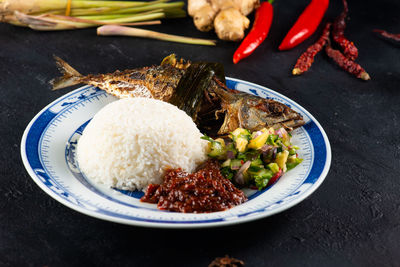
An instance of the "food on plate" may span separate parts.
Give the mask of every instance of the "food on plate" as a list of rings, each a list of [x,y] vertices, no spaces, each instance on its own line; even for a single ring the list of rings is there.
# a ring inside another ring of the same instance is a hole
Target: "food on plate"
[[[344,36],[344,32],[346,25],[346,20],[348,16],[348,5],[346,0],[342,0],[343,2],[344,9],[340,15],[336,18],[333,24],[332,36],[334,41],[342,48],[344,56],[349,59],[353,61],[358,57],[358,50],[354,43],[350,41]]]
[[[234,93],[221,90],[218,92],[221,96],[221,100],[222,110],[225,111],[225,118],[223,123],[218,132],[219,135],[227,134],[239,127],[245,128],[253,131],[262,129],[265,127],[273,127],[275,128],[284,127],[289,130],[292,130],[305,124],[301,115],[287,106],[277,101],[270,99],[265,99],[244,93]]]
[[[276,130],[271,127],[262,129],[253,133],[243,128],[237,128],[225,139],[221,138],[213,139],[205,135],[202,139],[209,141],[208,150],[208,155],[211,159],[206,162],[194,173],[188,173],[179,168],[167,170],[166,174],[161,184],[150,184],[141,200],[142,202],[156,203],[159,209],[180,212],[190,212],[197,213],[222,211],[233,207],[247,201],[245,194],[234,186],[263,189],[274,183],[285,173],[294,168],[303,161],[297,154],[298,147],[291,143],[291,135],[283,127]]]
[[[330,32],[331,23],[327,23],[319,39],[312,45],[299,57],[294,68],[292,72],[293,75],[299,75],[309,70],[309,69],[314,61],[314,57],[322,50],[328,41]]]
[[[329,0],[311,0],[310,4],[306,8],[292,27],[287,34],[280,45],[278,50],[287,50],[292,48],[296,46],[301,43],[312,35],[318,27],[329,5]]]
[[[246,129],[238,128],[231,133],[228,138],[224,139],[221,138],[213,139],[207,136],[201,137],[209,142],[209,149],[208,156],[217,159],[221,162],[221,172],[227,179],[232,180],[235,185],[242,186],[255,187],[260,190],[275,182],[286,172],[292,169],[302,162],[302,159],[298,157],[297,151],[299,148],[291,143],[291,135],[283,127],[276,130],[271,127],[252,132]]]
[[[142,190],[152,183],[160,184],[166,168],[180,168],[185,171],[192,172],[196,167],[207,159],[206,151],[208,142],[200,139],[202,135],[190,117],[176,107],[168,103],[153,99],[145,98],[130,98],[116,101],[107,105],[97,113],[85,128],[77,146],[77,158],[79,167],[87,177],[98,183],[104,184],[111,187],[128,190]]]
[[[285,128],[289,130],[304,124],[303,117],[287,106],[276,101],[230,90],[225,86],[222,65],[215,63],[177,61],[173,55],[164,59],[160,66],[115,72],[111,74],[83,76],[62,60],[56,60],[65,76],[53,81],[55,89],[83,82],[94,85],[122,99],[109,104],[99,111],[87,125],[77,145],[77,159],[79,167],[86,176],[94,181],[110,187],[127,190],[146,190],[146,194],[141,200],[145,202],[157,203],[158,208],[171,211],[200,213],[226,210],[247,201],[246,195],[234,186],[255,186],[261,189],[277,180],[284,172],[300,163],[301,159],[297,159],[296,147],[291,145],[289,135]],[[215,134],[222,136],[230,135],[231,140],[230,144],[221,139],[214,140],[207,136],[204,138],[194,122],[211,132],[211,126],[217,125]],[[208,161],[198,168],[207,158],[207,148],[208,156],[216,159]],[[223,121],[218,122],[219,113],[224,113]],[[248,127],[248,131],[237,127]]]
[[[245,29],[249,28],[250,21],[246,16],[250,14],[259,4],[259,0],[188,0],[188,14],[193,17],[194,23],[197,29],[201,31],[209,31],[214,28],[216,33],[221,40],[238,41],[243,39]]]
[[[236,64],[242,59],[248,56],[264,41],[267,36],[272,22],[273,16],[273,8],[272,4],[273,0],[269,0],[268,2],[264,2],[257,8],[253,25],[253,27],[235,52],[233,58],[233,62]]]
[[[94,181],[110,187],[127,190],[146,190],[146,194],[141,201],[156,203],[160,209],[182,212],[212,212],[226,210],[244,202],[248,199],[234,184],[241,186],[255,186],[261,189],[272,183],[285,172],[302,161],[297,158],[296,149],[290,142],[289,131],[304,124],[302,116],[287,106],[271,99],[266,99],[229,89],[225,85],[222,65],[217,63],[177,61],[173,54],[163,60],[162,65],[105,74],[83,76],[62,60],[56,59],[64,76],[52,82],[55,89],[83,82],[94,85],[122,99],[109,104],[100,110],[87,125],[77,145],[77,160],[80,168],[85,175]],[[195,123],[208,133],[231,139],[230,143],[202,135]],[[215,160],[207,161],[207,154]]]
[[[188,62],[176,59],[175,55],[170,55],[164,59],[161,65],[121,71],[115,71],[114,73],[83,76],[60,58],[55,58],[59,68],[63,73],[63,77],[52,80],[53,89],[58,89],[81,83],[91,84],[117,97],[122,98],[147,97],[165,101],[175,105],[187,113],[196,123],[201,131],[211,136],[220,135],[225,135],[239,127],[245,128],[252,131],[259,130],[265,127],[285,127],[288,131],[305,124],[301,115],[287,106],[271,99],[266,99],[229,89],[225,85],[225,78],[222,64],[207,62]]]
[[[162,210],[166,210],[178,212],[200,213],[222,211],[238,205],[246,201],[247,199],[243,192],[235,187],[230,181],[221,175],[220,168],[220,164],[214,160],[209,160],[194,173],[188,173],[181,170],[181,168],[168,170],[165,176],[162,184],[151,184],[147,189],[146,193],[140,200],[144,202],[157,203],[157,207]]]

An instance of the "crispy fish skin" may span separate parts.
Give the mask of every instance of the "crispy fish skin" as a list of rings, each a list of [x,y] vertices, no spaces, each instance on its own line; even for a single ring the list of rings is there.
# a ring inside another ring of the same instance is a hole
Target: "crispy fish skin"
[[[204,96],[201,102],[201,107],[198,112],[193,118],[201,130],[225,136],[239,127],[254,131],[267,127],[272,127],[276,128],[283,127],[290,131],[305,124],[301,115],[286,105],[271,99],[266,99],[229,89],[214,76],[204,91]],[[54,90],[82,83],[93,85],[119,98],[134,97],[147,97],[169,102],[183,76],[184,76],[191,62],[177,62],[175,56],[171,55],[163,60],[162,65],[121,71],[117,71],[113,73],[83,76],[60,58],[55,57],[57,66],[64,75],[51,81]]]
[[[148,97],[168,102],[185,71],[183,70],[175,68],[169,65],[163,66],[156,66],[131,70],[119,71],[107,74],[89,75],[81,78],[81,82],[89,84],[98,87],[115,96],[120,98],[133,97]]]
[[[230,132],[239,127],[253,130],[260,130],[265,127],[271,127],[278,128],[283,127],[289,130],[291,130],[304,124],[302,116],[285,105],[276,101],[269,99],[263,100],[259,98],[245,94],[237,94],[236,100],[228,104],[223,103],[227,112],[224,123],[221,127],[219,134]]]
[[[271,127],[278,128],[283,127],[290,131],[305,124],[302,116],[297,112],[290,108],[286,105],[275,100],[262,98],[245,93],[236,91],[229,89],[215,88],[214,92],[218,95],[221,100],[221,104],[222,110],[225,114],[224,121],[217,134],[220,135],[224,135],[233,131],[239,127],[251,130],[253,131],[260,130],[265,127]]]
[[[89,84],[99,88],[119,98],[134,97],[144,97],[153,98],[168,102],[185,71],[185,70],[166,64],[158,66],[147,67],[129,70],[120,71],[118,70],[112,73],[94,75],[90,74],[85,77],[75,70],[64,61],[59,58],[56,58],[56,62],[64,76],[58,79],[52,80],[53,90],[81,83]]]

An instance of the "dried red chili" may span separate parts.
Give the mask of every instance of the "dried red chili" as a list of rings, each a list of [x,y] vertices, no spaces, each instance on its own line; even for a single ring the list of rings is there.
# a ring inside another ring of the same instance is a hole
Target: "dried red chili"
[[[349,59],[354,61],[358,56],[358,50],[354,43],[348,40],[344,35],[344,31],[346,27],[346,20],[348,13],[348,5],[346,0],[343,0],[343,2],[344,8],[342,12],[335,20],[333,25],[332,36],[334,41],[340,45],[343,50],[343,54]]]
[[[330,41],[328,39],[328,44],[326,45],[325,50],[328,56],[334,60],[341,68],[345,70],[349,73],[354,75],[358,78],[365,80],[370,80],[370,76],[369,75],[361,66],[352,60],[347,57],[338,50],[332,48],[330,44]]]
[[[254,23],[251,30],[248,35],[247,35],[233,55],[233,62],[236,64],[242,59],[248,56],[264,41],[267,36],[272,22],[273,16],[273,8],[272,4],[273,0],[269,0],[268,2],[264,2],[258,7],[256,12],[255,17]]]
[[[314,33],[321,21],[329,5],[329,0],[312,0],[289,31],[283,40],[279,47],[279,50],[287,50],[292,48],[296,46],[305,40]]]
[[[378,29],[374,29],[373,31],[380,34],[382,36],[386,38],[387,38],[400,42],[400,34],[389,33],[389,32],[382,30]]]
[[[331,23],[327,23],[320,37],[317,42],[310,46],[298,59],[294,68],[292,72],[293,75],[299,75],[307,71],[311,66],[317,53],[318,53],[322,50],[329,38]]]

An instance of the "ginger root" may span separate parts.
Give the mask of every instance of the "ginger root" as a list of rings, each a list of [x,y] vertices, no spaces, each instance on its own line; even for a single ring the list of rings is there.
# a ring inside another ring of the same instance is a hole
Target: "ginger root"
[[[238,41],[244,38],[244,32],[249,26],[250,22],[246,16],[259,6],[259,0],[188,0],[188,14],[193,17],[196,28],[202,31],[210,31],[213,27],[220,40]]]
[[[214,23],[214,27],[217,34],[219,38],[223,40],[238,41],[244,38],[244,30],[248,28],[250,23],[249,19],[241,14],[240,11],[232,7],[227,9],[221,10],[215,18]]]
[[[196,12],[193,17],[194,23],[197,29],[198,29],[205,32],[210,31],[213,27],[213,22],[215,18],[216,14],[215,10],[213,8],[210,4],[206,4],[208,5],[205,5]]]

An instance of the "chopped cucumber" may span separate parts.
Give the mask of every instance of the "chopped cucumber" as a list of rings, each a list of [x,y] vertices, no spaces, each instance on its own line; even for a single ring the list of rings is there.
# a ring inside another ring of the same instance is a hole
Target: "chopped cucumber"
[[[272,171],[264,168],[253,175],[255,183],[255,184],[259,190],[260,190],[267,186],[269,181],[273,176],[274,175]]]
[[[232,170],[238,170],[242,165],[242,163],[243,161],[239,159],[234,159],[230,161],[232,162],[231,163],[230,166]]]
[[[220,138],[216,140],[214,140],[211,138],[205,135],[204,136],[200,138],[209,141],[209,151],[208,156],[219,159],[225,159],[226,157],[226,149],[224,140]]]
[[[239,152],[237,155],[237,159],[240,159],[246,161],[247,159],[246,153]]]
[[[289,155],[295,155],[296,153],[296,148],[295,150],[292,146],[289,150]]]
[[[268,167],[274,174],[278,172],[279,172],[279,167],[277,163],[270,163],[269,162]]]
[[[221,166],[222,167],[230,167],[231,165],[231,159],[228,159],[222,163]]]
[[[278,138],[278,135],[272,134],[271,133],[268,137],[266,142],[270,145],[276,145],[275,142]]]
[[[298,165],[304,160],[300,158],[297,158],[296,156],[296,158],[292,160],[288,160],[286,164],[287,170],[291,170],[292,169]]]
[[[254,167],[258,167],[263,165],[263,163],[261,159],[259,158],[256,159],[252,161],[250,166]]]

